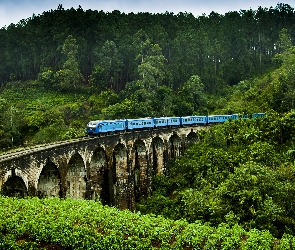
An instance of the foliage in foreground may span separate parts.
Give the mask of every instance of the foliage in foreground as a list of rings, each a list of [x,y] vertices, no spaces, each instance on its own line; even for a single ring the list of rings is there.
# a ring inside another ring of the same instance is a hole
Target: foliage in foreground
[[[22,199],[16,199],[4,197],[0,197],[0,249],[125,249],[291,249],[295,242],[295,237],[286,234],[279,240],[275,238],[266,230],[261,231],[254,229],[247,232],[237,224],[232,226],[222,223],[216,228],[198,221],[190,223],[184,220],[171,220],[158,216],[133,213],[127,210],[121,211],[115,208],[105,207],[98,202],[91,201],[51,198],[41,200],[36,198]]]

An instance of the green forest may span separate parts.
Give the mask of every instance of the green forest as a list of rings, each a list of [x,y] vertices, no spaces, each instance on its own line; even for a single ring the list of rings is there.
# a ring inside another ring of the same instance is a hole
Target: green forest
[[[138,202],[135,213],[102,206],[100,202],[31,198],[20,200],[0,196],[0,249],[50,249],[294,249],[295,242],[295,10],[287,4],[279,3],[274,7],[235,11],[222,15],[213,11],[209,14],[196,17],[187,12],[175,14],[167,12],[161,14],[108,12],[78,9],[64,9],[61,4],[54,10],[47,11],[0,29],[0,152],[16,147],[80,137],[85,135],[85,127],[89,120],[147,117],[222,114],[251,114],[255,112],[266,112],[265,118],[231,120],[199,132],[197,142],[186,150],[185,154],[171,161],[165,175],[159,175],[153,178],[153,193]]]
[[[147,117],[197,115],[206,115],[216,113],[242,113],[265,112],[269,109],[285,112],[294,108],[294,92],[292,87],[295,35],[295,18],[294,9],[289,5],[280,3],[275,7],[235,11],[222,15],[213,11],[209,14],[196,17],[189,13],[170,13],[154,14],[148,13],[126,14],[119,11],[108,12],[78,9],[64,9],[61,4],[54,10],[46,11],[0,29],[0,114],[1,118],[0,131],[0,149],[24,144],[67,139],[84,135],[85,126],[89,120]]]

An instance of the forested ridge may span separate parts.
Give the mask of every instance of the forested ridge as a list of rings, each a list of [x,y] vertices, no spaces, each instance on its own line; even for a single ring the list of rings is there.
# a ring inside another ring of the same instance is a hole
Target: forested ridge
[[[292,67],[295,17],[294,9],[287,4],[280,3],[274,7],[235,11],[222,15],[213,11],[209,14],[195,17],[190,13],[163,13],[159,14],[143,13],[132,13],[126,14],[119,11],[107,12],[92,10],[83,10],[81,6],[77,9],[64,9],[60,4],[56,10],[46,11],[0,29],[0,78],[1,86],[0,105],[1,110],[0,149],[26,143],[65,139],[83,135],[85,125],[89,120],[98,119],[130,118],[152,116],[179,116],[197,114],[205,115],[216,112],[233,113],[263,112],[271,108],[285,111],[293,109],[292,70],[284,70],[286,79],[278,78],[276,69]]]
[[[151,88],[165,85],[175,90],[182,86],[192,75],[199,75],[208,91],[215,92],[221,87],[237,84],[241,80],[266,72],[272,67],[272,57],[283,50],[283,46],[279,41],[279,34],[283,28],[288,30],[293,45],[295,40],[294,23],[294,9],[289,5],[281,3],[274,7],[235,11],[222,15],[213,11],[208,15],[195,17],[190,13],[168,13],[154,14],[148,13],[126,14],[119,11],[107,12],[92,10],[83,10],[81,6],[77,9],[72,8],[66,10],[60,5],[54,10],[44,12],[40,15],[31,17],[16,24],[12,24],[1,29],[1,54],[0,78],[3,85],[12,80],[26,80],[37,79],[40,73],[48,78],[50,72],[56,73],[59,71],[72,70],[77,67],[82,76],[76,80],[78,84],[93,85],[100,89],[109,88],[117,91],[123,90],[128,82],[139,81]],[[69,78],[69,72],[59,72],[56,76],[59,83],[67,79],[61,79],[63,73]],[[67,65],[67,60],[75,60],[78,65]]]

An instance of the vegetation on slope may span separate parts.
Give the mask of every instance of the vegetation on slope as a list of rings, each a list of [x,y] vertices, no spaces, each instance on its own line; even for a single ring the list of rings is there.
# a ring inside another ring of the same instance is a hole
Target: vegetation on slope
[[[291,249],[295,242],[295,238],[285,233],[279,241],[268,232],[255,229],[247,231],[237,224],[231,225],[224,223],[216,227],[197,221],[191,224],[184,220],[170,220],[156,215],[143,215],[132,213],[128,210],[120,211],[116,208],[104,207],[98,202],[66,199],[62,200],[56,198],[40,199],[35,198],[27,199],[19,199],[0,197],[0,249],[91,249],[95,250],[102,249]]]
[[[295,68],[295,48],[291,43],[285,30],[282,30],[280,34],[280,42],[284,48],[284,52],[274,55],[273,60],[279,68],[273,70],[261,77],[244,80],[240,82],[236,85],[228,89],[229,95],[228,100],[223,107],[218,110],[218,112],[233,112],[242,113],[248,111],[253,111],[258,109],[264,111],[271,109],[281,112],[286,112],[295,108],[295,94],[294,90]]]
[[[215,112],[230,113],[249,113],[265,111],[271,108],[280,111],[290,110],[294,106],[293,75],[293,53],[291,49],[295,39],[294,30],[294,9],[286,4],[279,4],[274,8],[230,12],[223,15],[213,12],[208,16],[195,17],[188,13],[167,13],[161,14],[139,13],[124,14],[117,11],[106,13],[89,10],[85,11],[81,8],[65,10],[60,5],[55,9],[0,29],[0,81],[1,85],[0,102],[0,149],[30,143],[40,143],[82,136],[87,121],[97,119],[130,118],[152,116],[179,116],[196,114],[205,115]]]
[[[267,118],[261,119],[243,119],[227,122],[221,125],[214,126],[208,131],[200,134],[200,141],[186,151],[184,156],[177,158],[168,171],[168,176],[158,175],[153,182],[153,188],[154,192],[152,196],[138,204],[138,209],[144,213],[150,213],[161,214],[168,218],[177,219],[186,218],[190,223],[200,219],[203,223],[208,222],[215,226],[226,221],[230,224],[239,223],[246,231],[254,228],[262,230],[268,230],[275,236],[280,237],[285,233],[295,234],[295,211],[294,207],[295,181],[294,153],[295,147],[294,143],[295,111],[290,113],[282,114],[274,112],[267,112]]]

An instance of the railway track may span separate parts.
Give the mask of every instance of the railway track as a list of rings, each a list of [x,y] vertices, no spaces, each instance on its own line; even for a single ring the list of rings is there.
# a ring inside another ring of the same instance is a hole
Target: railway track
[[[2,160],[6,160],[10,158],[15,158],[24,156],[32,153],[41,151],[46,150],[60,146],[70,144],[77,142],[92,140],[101,137],[94,136],[93,137],[87,136],[81,136],[83,137],[76,138],[69,140],[61,141],[51,142],[40,144],[24,146],[25,147],[14,148],[1,152],[0,153],[0,161]],[[137,133],[139,133],[147,130],[135,130],[131,131],[125,131],[124,134]],[[115,134],[106,134],[102,136],[103,137],[120,135],[121,133],[117,134],[113,133]],[[156,128],[158,129],[153,129],[156,130],[166,130],[170,128]]]
[[[7,151],[3,152],[0,153],[0,160],[2,160],[10,158],[20,157],[31,153],[40,151],[45,150],[59,146],[65,145],[81,141],[85,141],[93,139],[93,138],[84,136],[86,137],[82,137],[64,141],[60,141],[47,143],[41,144],[31,145],[23,147],[17,148],[13,148]]]

